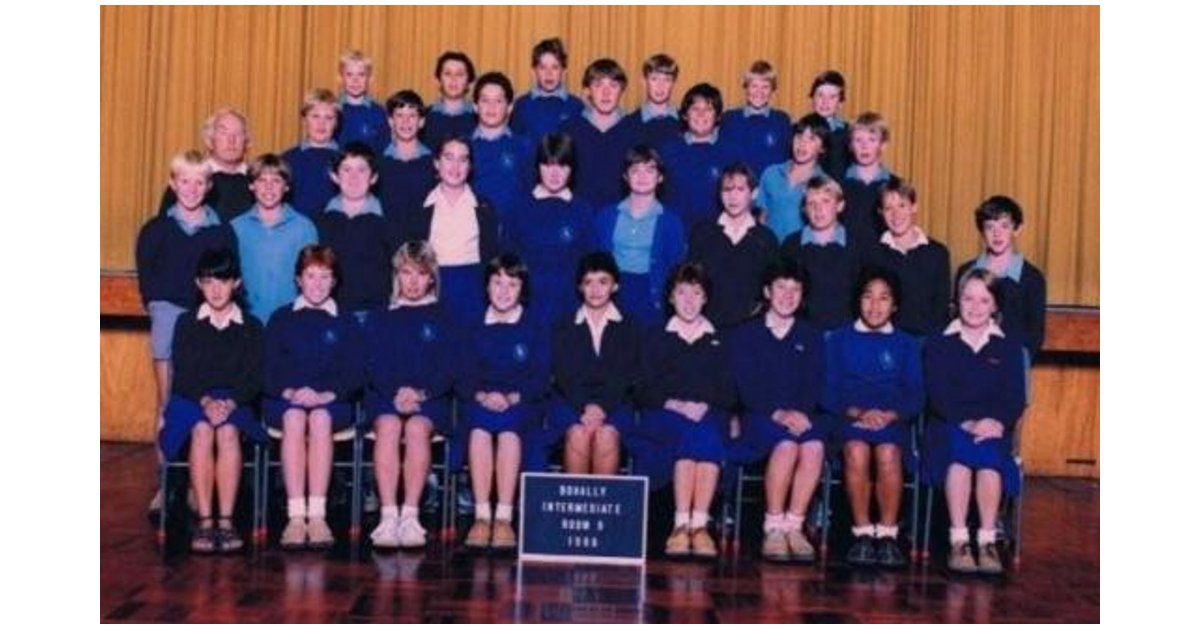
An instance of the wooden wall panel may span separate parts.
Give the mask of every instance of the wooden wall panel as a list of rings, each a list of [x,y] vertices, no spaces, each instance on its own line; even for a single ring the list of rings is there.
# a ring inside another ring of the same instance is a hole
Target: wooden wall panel
[[[156,429],[155,406],[155,392],[151,361],[149,331],[104,330],[100,330],[100,356],[101,368],[100,391],[100,440],[147,442],[153,441]]]
[[[341,51],[360,47],[376,60],[374,93],[379,99],[404,86],[434,96],[433,64],[440,50],[464,49],[481,70],[505,70],[522,92],[529,87],[529,48],[542,37],[562,35],[570,50],[569,86],[576,92],[587,60],[609,55],[622,63],[633,80],[624,105],[633,107],[643,98],[639,65],[647,55],[665,50],[683,66],[677,97],[691,84],[705,79],[720,87],[731,105],[741,101],[740,74],[756,57],[770,59],[778,69],[781,87],[776,104],[794,115],[807,111],[807,89],[813,75],[828,67],[840,68],[849,80],[847,114],[873,110],[884,112],[894,131],[887,161],[920,189],[922,218],[933,236],[947,242],[958,262],[979,248],[970,211],[988,194],[1007,193],[1021,201],[1030,216],[1021,240],[1028,256],[1046,271],[1052,303],[1099,305],[1099,7],[812,7],[808,6],[300,7],[104,6],[101,10],[101,268],[132,268],[136,230],[151,213],[165,183],[170,155],[200,144],[200,128],[207,115],[221,104],[241,107],[252,121],[252,153],[283,150],[299,141],[298,105],[307,88],[336,86],[336,64]]]

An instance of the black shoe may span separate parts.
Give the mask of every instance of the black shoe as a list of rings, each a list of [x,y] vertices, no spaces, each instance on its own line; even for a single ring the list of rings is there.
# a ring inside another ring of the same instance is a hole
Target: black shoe
[[[868,536],[857,536],[855,542],[847,552],[847,562],[856,566],[874,566],[877,562],[877,554],[874,537]]]
[[[887,568],[901,568],[907,565],[907,559],[896,538],[883,538],[877,541],[876,550],[877,561],[880,566]]]

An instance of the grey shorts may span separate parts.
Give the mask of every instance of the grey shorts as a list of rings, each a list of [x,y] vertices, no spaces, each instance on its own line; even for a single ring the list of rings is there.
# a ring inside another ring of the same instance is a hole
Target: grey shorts
[[[151,335],[152,355],[154,360],[171,360],[171,349],[176,321],[187,309],[167,301],[150,301],[147,307],[151,322]]]

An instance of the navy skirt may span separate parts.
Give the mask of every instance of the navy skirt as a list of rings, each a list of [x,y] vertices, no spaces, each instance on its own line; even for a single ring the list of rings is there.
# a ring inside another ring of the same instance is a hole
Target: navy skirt
[[[510,432],[521,434],[538,429],[542,425],[543,409],[541,404],[535,403],[520,403],[509,407],[506,411],[497,413],[487,409],[477,402],[473,400],[463,405],[468,431],[475,429],[480,429],[489,433],[497,434],[503,432]]]
[[[367,423],[371,426],[380,415],[396,415],[405,420],[414,415],[424,416],[432,422],[436,431],[445,435],[452,432],[451,409],[451,401],[444,397],[427,400],[422,403],[418,412],[414,414],[402,414],[396,410],[393,399],[386,399],[373,391],[368,391],[364,398],[364,404],[367,415]]]
[[[580,423],[581,410],[577,410],[570,404],[561,398],[553,400],[550,404],[547,415],[549,430],[558,439],[562,439],[571,427]],[[613,410],[609,410],[605,423],[612,426],[623,436],[628,436],[634,429],[636,425],[634,411],[629,406],[622,406]]]
[[[927,428],[924,443],[924,460],[922,464],[922,475],[926,483],[939,486],[943,485],[950,464],[957,463],[973,470],[993,470],[1000,474],[1004,493],[1014,497],[1021,492],[1019,470],[1012,452],[1013,444],[1011,435],[975,443],[972,435],[956,424],[944,421],[933,421]]]
[[[332,431],[338,432],[352,426],[354,422],[353,408],[350,403],[342,401],[335,401],[329,404],[311,408],[306,408],[278,398],[268,398],[263,400],[263,410],[264,420],[270,427],[282,430],[283,426],[283,417],[286,412],[292,409],[300,409],[306,411],[311,411],[317,409],[324,409],[329,413],[332,419]]]
[[[757,462],[768,457],[781,442],[792,442],[798,444],[813,441],[826,442],[832,427],[832,421],[827,415],[816,413],[810,416],[812,427],[798,435],[793,435],[782,426],[771,419],[770,414],[762,413],[748,413],[742,416],[742,437],[743,457],[750,456],[743,463]]]
[[[159,435],[160,450],[168,460],[178,459],[182,448],[189,438],[194,427],[201,422],[208,422],[203,410],[198,402],[178,395],[172,395],[164,411],[164,423]],[[236,428],[250,439],[259,442],[265,442],[267,435],[249,407],[239,406],[231,415],[227,422]],[[220,397],[221,392],[212,392],[209,396]]]
[[[896,445],[902,453],[904,466],[910,469],[917,464],[911,445],[912,439],[910,423],[904,419],[898,420],[879,430],[872,430],[854,427],[851,419],[845,416],[838,418],[833,418],[829,445],[832,449],[841,450],[846,443],[853,441],[861,441],[872,447],[887,444]]]

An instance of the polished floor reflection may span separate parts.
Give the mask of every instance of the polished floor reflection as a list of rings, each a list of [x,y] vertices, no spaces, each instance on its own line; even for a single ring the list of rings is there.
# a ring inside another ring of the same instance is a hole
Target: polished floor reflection
[[[1097,622],[1100,614],[1099,483],[1081,480],[1031,479],[1025,502],[1025,536],[1021,570],[1002,579],[952,578],[937,560],[902,572],[854,571],[836,560],[815,567],[764,563],[753,550],[712,564],[651,559],[644,568],[520,564],[511,557],[466,554],[436,542],[424,554],[380,553],[344,544],[326,552],[283,552],[273,546],[228,557],[196,557],[182,550],[183,532],[172,531],[168,552],[161,553],[143,513],[152,483],[153,453],[147,445],[101,445],[101,620],[148,622],[522,622],[713,622]]]

